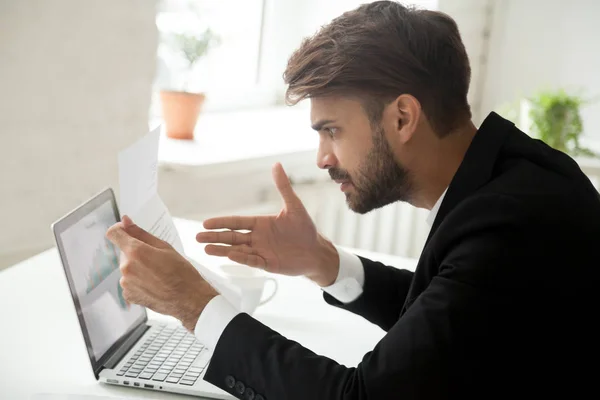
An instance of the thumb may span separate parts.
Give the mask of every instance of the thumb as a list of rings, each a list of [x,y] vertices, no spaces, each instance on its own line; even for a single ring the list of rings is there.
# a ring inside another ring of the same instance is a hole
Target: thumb
[[[157,248],[167,248],[171,246],[164,241],[149,233],[137,225],[125,214],[122,219],[123,227],[128,234],[132,237],[137,239],[147,244]]]
[[[281,164],[277,162],[273,167],[272,172],[276,187],[284,201],[285,205],[290,208],[294,208],[303,207],[302,202],[292,188],[291,183]]]
[[[106,236],[110,241],[124,252],[128,252],[137,244],[139,244],[139,240],[129,235],[125,230],[123,223],[116,223],[107,230]]]

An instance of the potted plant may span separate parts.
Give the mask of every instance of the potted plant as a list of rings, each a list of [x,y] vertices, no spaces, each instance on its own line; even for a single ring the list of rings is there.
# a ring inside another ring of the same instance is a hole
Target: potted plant
[[[578,96],[566,93],[563,89],[555,91],[541,91],[529,99],[529,109],[528,116],[530,123],[530,134],[556,149],[575,156],[596,156],[595,152],[581,145],[580,141],[583,131],[583,124],[580,112],[581,105],[587,104],[585,100]]]
[[[540,91],[528,98],[521,100],[517,107],[510,105],[505,106],[502,112],[506,118],[518,123],[520,128],[534,138],[542,140],[551,147],[576,157],[581,156],[594,157],[598,156],[595,152],[581,145],[580,140],[583,133],[583,124],[579,108],[590,102],[576,95],[567,93],[563,88],[558,90],[546,90]]]
[[[194,131],[201,109],[206,97],[204,93],[200,93],[192,92],[188,87],[195,67],[197,63],[218,40],[209,28],[199,35],[180,33],[171,36],[171,41],[175,48],[184,59],[186,64],[186,75],[181,90],[161,90],[160,95],[162,114],[166,129],[167,136],[172,138],[192,140],[194,136]]]

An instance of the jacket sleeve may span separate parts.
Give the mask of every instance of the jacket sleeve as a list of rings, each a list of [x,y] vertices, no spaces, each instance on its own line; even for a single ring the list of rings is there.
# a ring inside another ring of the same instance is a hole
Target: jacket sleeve
[[[364,268],[365,274],[363,293],[354,301],[350,303],[343,303],[327,293],[324,293],[324,298],[327,303],[354,313],[377,325],[387,332],[395,324],[399,317],[412,281],[413,271],[391,267],[359,256]]]
[[[481,294],[477,289],[447,277],[437,277],[371,352],[367,353],[357,367],[346,367],[326,357],[317,355],[294,341],[287,339],[246,314],[238,314],[226,328],[215,349],[204,379],[241,399],[250,391],[254,394],[260,394],[266,400],[275,399],[303,400],[307,399],[352,400],[399,398],[405,400],[426,398],[430,399],[445,398],[444,393],[448,393],[450,376],[446,367],[451,362],[452,342],[456,345],[460,338],[478,334],[469,322],[470,318],[481,321],[479,327],[485,327],[490,314]]]
[[[386,335],[356,367],[347,367],[325,357],[316,355],[296,342],[289,340],[246,314],[238,314],[226,328],[215,349],[204,379],[239,398],[252,398],[300,400],[310,399],[347,400],[397,398],[405,400],[447,398],[452,385],[463,384],[468,387],[470,379],[479,372],[488,373],[478,365],[483,350],[487,357],[495,357],[491,352],[503,350],[498,337],[504,337],[510,344],[510,332],[506,332],[507,311],[514,313],[519,297],[517,287],[510,294],[498,287],[508,280],[502,274],[512,257],[506,249],[521,241],[510,221],[505,212],[497,220],[479,223],[463,232],[462,237],[453,237],[456,243],[440,263],[439,272],[398,320],[399,308],[406,294],[407,273],[393,270],[376,263],[368,264],[364,299],[358,301],[355,311],[389,328]],[[518,255],[523,250],[513,247]],[[377,311],[388,307],[390,311]],[[380,286],[381,294],[375,294]]]

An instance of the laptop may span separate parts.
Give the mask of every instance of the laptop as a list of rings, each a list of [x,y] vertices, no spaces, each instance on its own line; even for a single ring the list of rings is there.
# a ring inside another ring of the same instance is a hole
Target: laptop
[[[121,275],[119,267],[120,251],[105,236],[108,228],[121,220],[113,191],[108,187],[53,224],[52,228],[66,277],[69,286],[95,378],[103,383],[157,391],[171,392],[217,399],[234,399],[230,394],[203,380],[212,352],[198,342],[193,335],[180,325],[171,325],[148,319],[146,309],[137,305],[130,305],[124,300],[119,282]]]

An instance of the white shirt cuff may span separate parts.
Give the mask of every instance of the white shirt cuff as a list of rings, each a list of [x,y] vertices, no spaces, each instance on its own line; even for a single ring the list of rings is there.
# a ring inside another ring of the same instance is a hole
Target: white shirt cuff
[[[322,290],[334,297],[342,303],[349,303],[357,299],[363,292],[365,278],[364,267],[358,256],[350,253],[336,246],[338,252],[340,262],[338,275],[335,282],[331,285],[326,287],[322,287]]]
[[[207,305],[200,315],[194,333],[199,342],[212,351],[216,346],[220,337],[227,326],[239,313],[222,295],[216,295]]]

